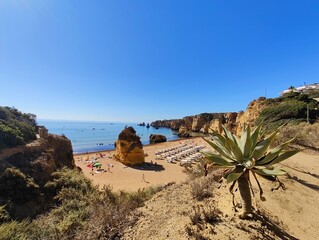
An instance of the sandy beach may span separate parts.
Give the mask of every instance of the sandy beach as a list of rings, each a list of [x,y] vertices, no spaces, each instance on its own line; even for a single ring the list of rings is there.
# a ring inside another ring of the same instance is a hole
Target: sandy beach
[[[180,140],[143,146],[144,153],[148,156],[145,157],[145,164],[141,167],[128,167],[117,161],[113,158],[114,150],[110,151],[106,151],[84,154],[75,154],[74,157],[76,165],[81,168],[85,176],[92,180],[95,185],[99,185],[101,187],[104,185],[109,185],[113,187],[113,190],[125,190],[132,191],[144,188],[152,185],[165,184],[171,182],[180,183],[187,180],[187,176],[183,171],[184,167],[180,166],[179,162],[175,163],[169,163],[165,160],[155,160],[155,152],[165,148],[179,145],[181,142],[186,143],[190,143],[207,146],[207,144],[201,137],[197,137],[187,140]],[[95,168],[92,173],[92,168],[88,166],[87,158],[90,160],[96,158],[102,165],[101,169],[103,169],[107,172],[97,172]],[[105,156],[100,157],[101,154]]]

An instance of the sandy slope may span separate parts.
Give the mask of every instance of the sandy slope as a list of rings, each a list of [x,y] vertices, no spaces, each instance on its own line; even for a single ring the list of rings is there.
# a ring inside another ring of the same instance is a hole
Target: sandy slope
[[[282,167],[290,174],[280,178],[287,189],[271,190],[279,185],[260,178],[266,200],[262,202],[259,198],[259,193],[256,183],[252,180],[255,195],[254,204],[259,213],[251,220],[240,220],[232,205],[232,197],[228,190],[229,186],[224,182],[218,189],[216,185],[212,185],[214,193],[212,197],[199,202],[193,199],[191,192],[190,182],[185,174],[182,167],[177,164],[170,164],[165,161],[157,161],[157,166],[151,165],[151,161],[155,162],[154,152],[159,149],[178,144],[177,141],[147,146],[143,149],[149,156],[145,159],[149,165],[145,165],[143,169],[126,167],[112,159],[101,157],[100,161],[105,169],[108,163],[114,164],[110,172],[91,175],[91,171],[84,162],[78,161],[82,156],[82,160],[86,155],[75,155],[77,165],[83,169],[85,175],[98,185],[109,184],[115,189],[134,190],[155,184],[163,184],[173,181],[180,183],[169,187],[155,195],[145,206],[139,209],[142,215],[137,224],[127,230],[124,239],[195,239],[196,234],[206,239],[318,239],[319,233],[319,154],[299,153],[283,163]],[[221,210],[218,222],[211,224],[204,223],[192,224],[190,217],[194,215],[194,211],[199,205],[201,210],[216,207]],[[204,144],[202,139],[198,138],[194,142]],[[113,152],[106,152],[107,156],[111,156]],[[239,203],[238,194],[234,200]],[[146,181],[142,181],[143,174]],[[96,154],[90,154],[91,158]],[[191,237],[187,232],[191,233]]]
[[[258,193],[255,182],[253,182],[256,197],[254,203],[257,208],[259,213],[251,220],[242,220],[238,219],[238,215],[232,207],[231,201],[232,197],[228,190],[228,187],[224,182],[218,190],[215,184],[214,196],[201,202],[195,201],[190,193],[190,185],[185,183],[181,185],[174,185],[167,189],[157,194],[140,209],[143,216],[136,225],[126,231],[125,239],[195,239],[196,234],[201,235],[202,239],[318,239],[319,233],[319,210],[318,206],[319,200],[319,155],[303,153],[299,154],[286,161],[283,166],[289,173],[289,177],[281,177],[282,182],[286,185],[286,190],[279,189],[274,191],[270,190],[278,185],[262,180],[260,181],[265,192],[264,195],[268,201],[261,202],[258,197]],[[220,219],[219,222],[211,224],[204,223],[194,224],[191,223],[190,216],[194,215],[194,208],[198,206],[205,209],[215,206],[223,212],[218,214]],[[186,233],[186,227],[193,232],[191,237]],[[236,194],[235,202],[240,202]]]

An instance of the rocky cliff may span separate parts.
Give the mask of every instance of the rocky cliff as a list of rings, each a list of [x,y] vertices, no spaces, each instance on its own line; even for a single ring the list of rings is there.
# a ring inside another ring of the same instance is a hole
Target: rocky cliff
[[[248,106],[245,112],[240,112],[242,113],[238,114],[236,121],[236,133],[239,134],[240,134],[244,125],[245,124],[249,124],[252,126],[254,126],[256,120],[259,115],[263,109],[265,109],[268,105],[265,97],[261,97],[257,99],[252,101]]]
[[[21,147],[5,149],[0,154],[0,205],[6,205],[14,218],[19,218],[32,217],[44,208],[51,200],[47,191],[45,188],[45,184],[52,179],[52,173],[64,166],[71,169],[76,168],[73,157],[73,152],[70,140],[65,137],[56,135],[49,134],[45,139],[41,138]]]
[[[213,131],[222,132],[222,125],[223,125],[233,132],[239,134],[241,131],[244,124],[249,124],[253,125],[259,114],[267,105],[264,97],[259,99],[252,101],[248,106],[245,112],[238,112],[216,113],[202,113],[197,115],[191,116],[187,116],[181,119],[162,120],[158,120],[151,123],[151,126],[156,127],[166,127],[170,128],[174,130],[178,130],[184,132],[179,136],[188,136],[187,132],[193,132],[210,133]]]

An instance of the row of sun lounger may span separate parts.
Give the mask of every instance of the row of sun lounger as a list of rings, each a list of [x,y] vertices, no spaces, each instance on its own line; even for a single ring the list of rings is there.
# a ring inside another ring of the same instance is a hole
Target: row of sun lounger
[[[155,151],[156,159],[161,160],[165,160],[166,158],[166,161],[172,163],[176,161],[180,161],[180,165],[189,164],[203,157],[200,151],[206,147],[204,145],[200,145],[188,144],[190,145],[185,144],[181,144],[179,145],[168,148],[163,149],[156,152]]]

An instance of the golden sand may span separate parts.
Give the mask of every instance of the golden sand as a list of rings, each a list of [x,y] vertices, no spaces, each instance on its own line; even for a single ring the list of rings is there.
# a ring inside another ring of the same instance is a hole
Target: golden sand
[[[85,176],[92,180],[95,185],[99,185],[101,187],[104,185],[111,185],[114,190],[126,190],[133,191],[153,185],[164,184],[171,182],[180,183],[187,180],[187,176],[183,171],[184,168],[178,163],[169,163],[165,160],[155,160],[155,152],[165,148],[179,145],[182,142],[206,145],[207,147],[207,143],[202,138],[198,137],[187,140],[181,140],[144,146],[143,148],[146,155],[145,162],[142,167],[128,167],[117,161],[113,157],[114,151],[107,151],[84,154],[78,154],[74,155],[76,165],[81,168]],[[95,168],[92,173],[92,168],[87,166],[90,164],[85,160],[91,160],[95,158],[102,164],[101,169],[105,171],[98,172]],[[103,157],[100,157],[102,153]]]

